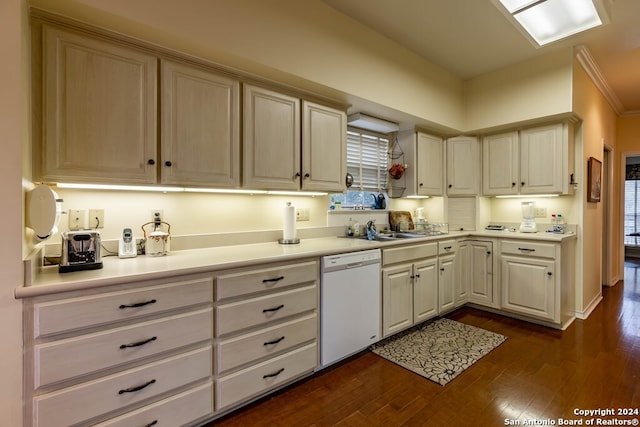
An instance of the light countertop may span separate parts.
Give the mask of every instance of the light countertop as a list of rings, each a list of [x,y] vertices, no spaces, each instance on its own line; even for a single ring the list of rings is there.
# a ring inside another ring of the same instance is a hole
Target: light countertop
[[[43,267],[33,277],[29,286],[18,287],[15,291],[15,298],[26,298],[62,292],[93,288],[138,281],[164,278],[181,275],[202,273],[229,268],[244,267],[262,263],[285,261],[379,248],[464,237],[539,240],[557,242],[576,238],[575,234],[529,233],[502,231],[477,231],[472,232],[452,232],[444,235],[420,237],[390,241],[369,241],[365,239],[328,237],[302,239],[299,244],[284,245],[276,242],[258,243],[175,251],[161,257],[139,256],[135,258],[121,259],[115,256],[103,257],[103,269],[91,270],[59,274],[57,266]]]

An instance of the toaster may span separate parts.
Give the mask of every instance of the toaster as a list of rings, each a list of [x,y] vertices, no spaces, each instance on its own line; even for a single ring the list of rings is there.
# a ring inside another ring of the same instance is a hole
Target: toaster
[[[66,231],[61,233],[62,239],[62,245],[61,258],[59,268],[59,272],[67,272],[85,270],[99,269],[103,267],[101,253],[101,244],[99,231],[93,230],[85,231]]]

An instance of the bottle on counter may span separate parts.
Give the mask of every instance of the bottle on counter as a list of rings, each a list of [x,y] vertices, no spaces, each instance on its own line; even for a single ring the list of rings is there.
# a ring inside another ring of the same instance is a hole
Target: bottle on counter
[[[359,237],[360,235],[360,226],[358,222],[356,221],[353,225],[353,236],[355,237]]]
[[[350,217],[347,224],[347,236],[349,237],[353,237],[354,235],[354,226],[352,218]]]

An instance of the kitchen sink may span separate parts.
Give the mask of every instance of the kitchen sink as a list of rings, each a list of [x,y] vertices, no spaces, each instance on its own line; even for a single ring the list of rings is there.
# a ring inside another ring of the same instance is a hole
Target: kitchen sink
[[[424,237],[443,234],[445,233],[440,232],[396,232],[384,233],[379,233],[373,240],[380,241],[393,241],[398,240]],[[357,237],[339,236],[339,237],[359,239],[367,240],[367,235],[362,235]]]

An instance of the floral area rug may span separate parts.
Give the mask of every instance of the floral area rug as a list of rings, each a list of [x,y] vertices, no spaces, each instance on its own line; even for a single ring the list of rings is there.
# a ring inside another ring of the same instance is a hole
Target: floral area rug
[[[482,357],[506,340],[505,336],[476,327],[467,325],[450,319],[440,318],[430,323],[422,324],[406,330],[372,345],[370,349],[376,354],[437,383],[442,385],[446,384]]]

